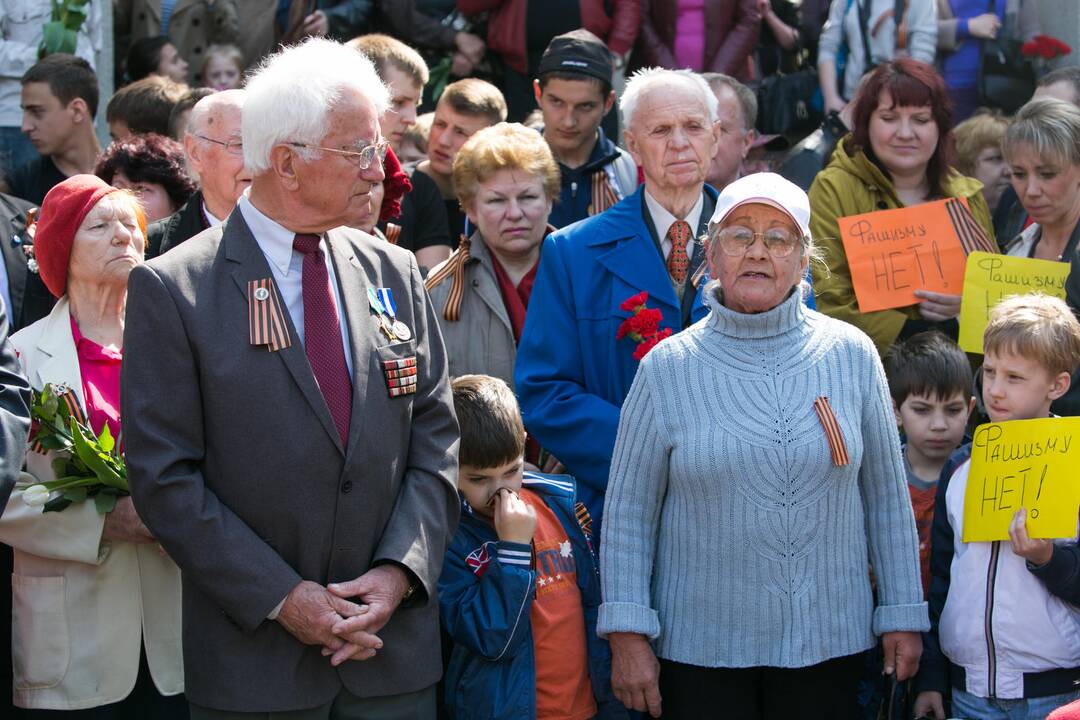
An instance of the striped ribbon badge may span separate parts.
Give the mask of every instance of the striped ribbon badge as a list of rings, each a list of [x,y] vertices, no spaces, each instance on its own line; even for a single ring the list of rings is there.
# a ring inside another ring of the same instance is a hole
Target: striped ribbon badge
[[[470,240],[462,233],[459,246],[444,263],[439,271],[428,276],[425,282],[425,287],[429,292],[449,277],[452,283],[451,288],[443,308],[443,317],[450,322],[457,322],[460,318],[461,307],[463,300],[465,288],[465,267],[470,258]]]
[[[610,180],[605,172],[596,172],[592,174],[591,182],[592,200],[588,209],[589,216],[593,216],[601,213],[618,203],[620,199],[611,186]]]
[[[402,230],[401,226],[394,223],[387,223],[384,235],[389,243],[393,245],[397,245],[399,241]]]
[[[976,251],[991,253],[1000,253],[999,248],[990,240],[981,227],[975,220],[969,208],[963,202],[956,198],[950,198],[944,204],[950,220],[966,254]]]
[[[270,277],[256,280],[248,281],[249,327],[250,344],[266,346],[268,351],[274,352],[291,346],[291,340],[276,287]]]
[[[830,453],[834,466],[847,466],[850,461],[842,431],[826,396],[821,396],[814,401],[814,408],[825,431],[826,437],[830,447]]]
[[[58,400],[66,406],[70,417],[74,418],[77,422],[83,425],[89,425],[86,416],[74,390],[71,387],[53,386],[57,393]],[[30,449],[34,452],[44,455],[48,452],[37,440],[31,442]],[[39,421],[34,420],[32,424],[30,437],[33,438],[36,434],[40,426]],[[63,392],[59,391],[63,388]]]

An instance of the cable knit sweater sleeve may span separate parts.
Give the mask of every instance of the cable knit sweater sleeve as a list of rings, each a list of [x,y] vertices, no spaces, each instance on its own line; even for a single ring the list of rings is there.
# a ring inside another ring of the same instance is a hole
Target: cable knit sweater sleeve
[[[922,599],[917,535],[891,400],[883,367],[872,342],[864,336],[859,344],[863,356],[863,363],[871,377],[870,389],[866,392],[862,426],[865,449],[859,479],[871,559],[877,581],[878,603],[873,616],[874,634],[896,631],[925,631],[929,629],[927,606]]]
[[[668,434],[661,431],[650,385],[647,355],[636,375],[622,408],[605,502],[601,549],[601,572],[603,600],[599,613],[597,632],[602,636],[615,632],[633,632],[655,639],[660,631],[658,616],[652,605],[650,589],[661,509],[666,491],[670,448],[664,439]]]

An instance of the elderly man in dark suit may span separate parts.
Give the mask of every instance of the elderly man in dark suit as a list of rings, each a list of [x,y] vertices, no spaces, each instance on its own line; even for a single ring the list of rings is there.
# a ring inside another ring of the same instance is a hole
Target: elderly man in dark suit
[[[146,259],[160,255],[208,228],[220,225],[231,213],[244,190],[250,185],[251,175],[244,167],[241,132],[241,117],[245,93],[241,88],[214,93],[200,100],[192,109],[183,142],[188,164],[200,180],[200,188],[175,213],[147,227]]]
[[[346,227],[366,207],[372,184],[382,180],[385,148],[377,120],[388,104],[388,94],[365,56],[327,40],[313,39],[275,55],[248,83],[242,129],[245,158],[253,183],[225,222],[137,269],[130,277],[122,392],[129,476],[137,513],[183,571],[185,691],[197,718],[433,718],[435,683],[441,673],[435,590],[445,550],[457,523],[457,427],[448,385],[445,349],[413,255]]]

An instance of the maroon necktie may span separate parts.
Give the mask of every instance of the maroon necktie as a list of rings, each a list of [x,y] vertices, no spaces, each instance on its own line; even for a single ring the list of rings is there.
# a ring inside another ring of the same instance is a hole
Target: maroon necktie
[[[294,249],[303,255],[302,290],[304,309],[304,347],[317,383],[323,395],[342,440],[342,446],[346,447],[351,419],[352,385],[346,362],[339,317],[334,304],[330,280],[323,254],[319,247],[320,237],[312,234],[296,234],[293,245]]]

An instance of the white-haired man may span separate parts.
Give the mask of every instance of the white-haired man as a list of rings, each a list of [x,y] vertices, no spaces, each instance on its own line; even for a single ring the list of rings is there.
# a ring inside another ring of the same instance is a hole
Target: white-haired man
[[[183,571],[185,680],[192,718],[433,718],[440,663],[437,605],[433,598],[445,550],[457,521],[457,430],[438,325],[411,253],[340,226],[363,209],[373,184],[382,180],[385,147],[377,122],[389,98],[367,58],[332,41],[314,39],[276,54],[249,80],[242,119],[243,160],[252,172],[251,186],[225,221],[138,269],[130,278],[122,388],[127,460],[135,507],[149,529]]]
[[[704,313],[695,276],[705,257],[700,241],[715,205],[716,192],[705,184],[705,175],[717,150],[719,130],[716,98],[701,77],[687,71],[649,69],[635,74],[628,83],[621,101],[627,149],[644,171],[645,182],[637,191],[604,212],[551,234],[545,241],[515,366],[515,381],[528,431],[578,478],[581,497],[598,527],[620,408],[637,369],[639,349],[653,332],[624,334],[619,328],[634,311],[625,302],[643,292],[648,294],[642,305],[663,314],[655,332],[678,332]]]
[[[231,213],[244,190],[250,185],[251,175],[244,166],[241,121],[245,90],[233,89],[212,94],[202,99],[192,108],[183,140],[187,161],[200,180],[200,189],[172,215],[150,225],[147,230],[147,257],[151,258],[163,253],[206,229],[220,225]]]

